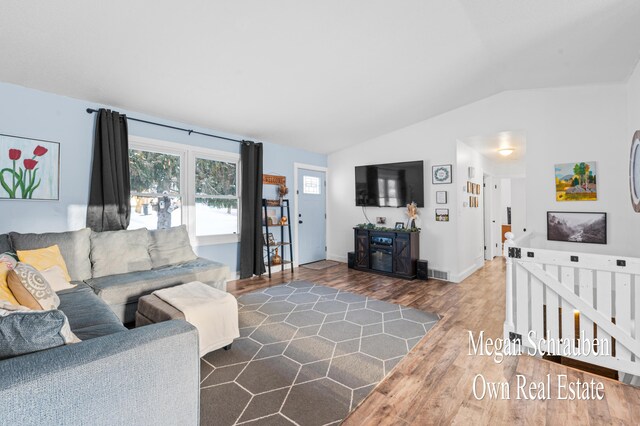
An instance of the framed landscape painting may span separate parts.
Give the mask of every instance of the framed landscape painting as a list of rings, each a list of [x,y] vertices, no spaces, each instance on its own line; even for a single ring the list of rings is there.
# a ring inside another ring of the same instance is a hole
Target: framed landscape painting
[[[607,214],[598,212],[547,212],[547,239],[553,241],[574,242],[600,244],[607,244]]]
[[[596,162],[580,162],[576,163],[555,164],[556,201],[593,201],[597,200],[597,183]]]
[[[59,177],[60,167],[59,162],[60,144],[54,142],[0,134],[0,199],[45,200],[59,200]]]

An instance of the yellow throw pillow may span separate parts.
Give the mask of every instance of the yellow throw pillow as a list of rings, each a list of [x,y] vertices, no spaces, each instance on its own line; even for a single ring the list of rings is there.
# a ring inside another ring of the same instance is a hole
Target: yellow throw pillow
[[[62,270],[67,281],[71,281],[66,264],[57,244],[46,248],[31,250],[18,250],[17,254],[20,262],[28,264],[32,266],[39,271],[43,271],[55,266],[59,266]]]
[[[4,254],[0,254],[0,301],[5,301],[10,303],[14,305],[19,305],[19,303],[11,291],[8,286],[8,272],[17,266],[17,262],[14,257],[13,257],[7,253],[2,253]]]

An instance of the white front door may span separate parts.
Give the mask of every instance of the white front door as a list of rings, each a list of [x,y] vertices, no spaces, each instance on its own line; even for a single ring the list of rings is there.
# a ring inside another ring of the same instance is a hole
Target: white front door
[[[298,186],[298,237],[297,244],[299,257],[298,262],[300,265],[326,259],[326,173],[322,171],[299,169],[297,178]]]

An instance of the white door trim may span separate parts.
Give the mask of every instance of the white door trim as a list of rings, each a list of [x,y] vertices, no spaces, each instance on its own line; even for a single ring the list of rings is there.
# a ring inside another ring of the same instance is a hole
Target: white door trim
[[[484,246],[485,248],[483,254],[484,260],[492,260],[494,256],[493,255],[493,234],[492,215],[493,201],[492,197],[494,194],[490,192],[493,184],[493,177],[487,174],[483,174],[483,186],[482,190],[483,196],[483,210]]]
[[[294,184],[293,188],[294,202],[294,215],[293,219],[294,235],[294,258],[293,267],[299,267],[298,234],[298,220],[299,211],[298,206],[299,196],[298,192],[299,190],[298,173],[300,169],[323,172],[325,173],[325,181],[328,181],[329,176],[329,172],[327,167],[294,162]],[[328,197],[326,193],[328,185],[323,185],[323,187],[325,198],[325,213],[328,214]],[[327,242],[327,236],[328,230],[325,226],[325,245]]]

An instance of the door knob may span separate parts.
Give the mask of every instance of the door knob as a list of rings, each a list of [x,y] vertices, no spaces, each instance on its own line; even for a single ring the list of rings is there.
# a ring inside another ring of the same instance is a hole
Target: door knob
[[[300,219],[298,223],[301,224],[304,222],[301,220]]]

